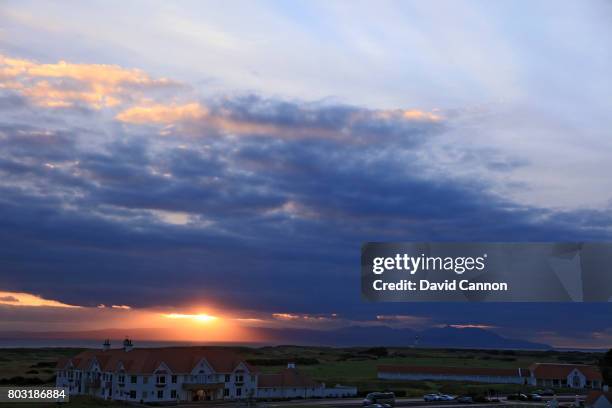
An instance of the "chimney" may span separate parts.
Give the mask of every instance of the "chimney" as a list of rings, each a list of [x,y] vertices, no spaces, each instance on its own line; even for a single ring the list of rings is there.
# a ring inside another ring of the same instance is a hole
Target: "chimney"
[[[103,351],[107,351],[110,350],[111,346],[110,339],[106,338],[103,344]]]
[[[296,364],[294,362],[290,362],[287,364],[287,368],[290,369],[294,369],[296,368]]]
[[[128,352],[132,350],[133,349],[133,345],[131,340],[130,339],[126,337],[126,338],[123,342],[123,347],[125,352]]]

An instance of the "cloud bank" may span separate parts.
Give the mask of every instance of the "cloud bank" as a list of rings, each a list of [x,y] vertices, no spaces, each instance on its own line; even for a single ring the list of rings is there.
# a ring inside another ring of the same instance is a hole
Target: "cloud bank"
[[[284,322],[322,322],[337,312],[346,322],[369,321],[392,324],[431,322],[470,327],[498,326],[487,320],[451,317],[445,308],[420,305],[408,316],[401,305],[364,305],[359,300],[356,262],[361,241],[407,240],[506,241],[609,239],[612,218],[607,210],[566,210],[523,204],[499,190],[494,177],[476,177],[470,170],[484,168],[497,176],[520,170],[527,162],[502,150],[465,146],[453,138],[468,131],[473,115],[461,110],[428,110],[415,107],[376,109],[344,104],[281,99],[257,94],[202,96],[193,87],[170,79],[158,79],[140,70],[110,65],[36,61],[5,56],[0,59],[0,211],[0,229],[3,290],[40,294],[59,303],[94,308],[103,303],[117,310],[186,307],[199,304],[234,310],[245,319],[269,316]],[[590,321],[583,333],[605,333],[611,322]],[[523,324],[508,316],[505,326]],[[467,313],[473,305],[458,306]],[[578,305],[575,310],[589,309],[589,305]],[[14,303],[8,296],[2,304]]]

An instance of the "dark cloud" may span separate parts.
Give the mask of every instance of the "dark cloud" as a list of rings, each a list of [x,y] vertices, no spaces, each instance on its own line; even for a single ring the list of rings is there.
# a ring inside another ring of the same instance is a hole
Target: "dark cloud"
[[[578,211],[561,213],[519,205],[492,194],[484,181],[439,176],[428,172],[427,146],[444,128],[445,124],[373,119],[372,112],[352,107],[315,107],[252,97],[225,100],[213,106],[226,116],[243,122],[272,124],[285,129],[313,128],[349,132],[345,139],[264,137],[258,138],[217,133],[203,138],[162,136],[146,130],[124,132],[120,127],[103,125],[88,132],[58,122],[48,127],[32,118],[32,123],[9,121],[0,125],[0,259],[4,290],[33,292],[68,303],[94,306],[100,303],[140,306],[170,305],[203,301],[251,310],[338,313],[356,318],[406,312],[406,305],[372,305],[360,303],[356,266],[361,242],[389,240],[520,241],[609,239],[610,215],[600,211]],[[410,305],[410,313],[433,316],[435,321],[460,324],[472,319],[484,324],[534,326],[521,317],[521,313],[546,320],[546,314],[582,312],[596,316],[579,321],[583,331],[607,327],[599,311],[611,312],[610,306],[556,305],[517,305],[511,314],[506,306],[448,305]],[[522,164],[498,155],[487,165],[500,172]],[[544,326],[567,328],[566,320],[552,316]],[[350,143],[353,135],[361,143]]]

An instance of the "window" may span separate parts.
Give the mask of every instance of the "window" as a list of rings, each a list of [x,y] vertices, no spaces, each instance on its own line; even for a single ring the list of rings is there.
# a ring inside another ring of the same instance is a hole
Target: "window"
[[[121,375],[118,375],[118,383],[122,384],[125,383],[125,376],[123,374],[119,374]]]
[[[146,376],[144,376],[143,379],[143,384],[148,384],[148,379],[150,379]]]
[[[158,375],[157,378],[157,384],[165,384],[166,382],[166,376],[164,375]]]
[[[230,382],[230,376],[231,375],[227,374],[225,376],[225,382]]]
[[[162,390],[158,390],[157,393],[157,398],[159,399],[163,399],[164,395],[164,391]]]
[[[242,389],[240,388],[236,388],[236,394],[237,396],[241,396],[242,392],[241,393]]]
[[[172,399],[176,399],[177,397],[177,391],[175,390],[171,390],[171,397]]]
[[[136,384],[137,382],[137,376],[131,376],[130,381],[132,384]]]
[[[147,397],[147,392],[145,391],[143,391],[141,395],[142,395],[142,399],[146,399]]]
[[[129,394],[129,398],[132,399],[136,399],[136,392],[135,390],[131,390]]]
[[[235,377],[235,381],[240,383],[243,382],[243,375],[241,374],[237,374]]]
[[[172,375],[171,378],[171,382],[174,384],[178,383],[177,382],[177,375]]]
[[[223,395],[226,397],[228,397],[230,395],[229,391],[231,391],[227,388],[225,388],[224,391]]]

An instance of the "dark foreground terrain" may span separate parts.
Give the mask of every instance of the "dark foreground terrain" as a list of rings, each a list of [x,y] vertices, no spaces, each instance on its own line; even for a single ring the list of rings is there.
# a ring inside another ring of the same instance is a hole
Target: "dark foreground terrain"
[[[438,391],[451,394],[484,393],[491,391],[502,393],[519,392],[518,385],[464,384],[455,382],[407,381],[398,382],[378,380],[376,376],[376,366],[382,364],[399,364],[439,366],[488,367],[526,367],[535,362],[551,362],[596,364],[603,354],[592,352],[542,351],[518,351],[450,349],[396,348],[346,348],[277,346],[257,348],[237,347],[230,348],[243,355],[246,360],[264,372],[280,371],[289,362],[295,362],[298,368],[313,378],[332,386],[338,383],[357,386],[361,394],[376,390],[392,390],[400,397],[417,397],[429,392]],[[39,348],[37,349],[0,349],[0,386],[11,385],[30,385],[53,384],[55,363],[60,358],[77,354],[83,349],[61,348]],[[529,391],[524,387],[520,388],[524,391]]]

